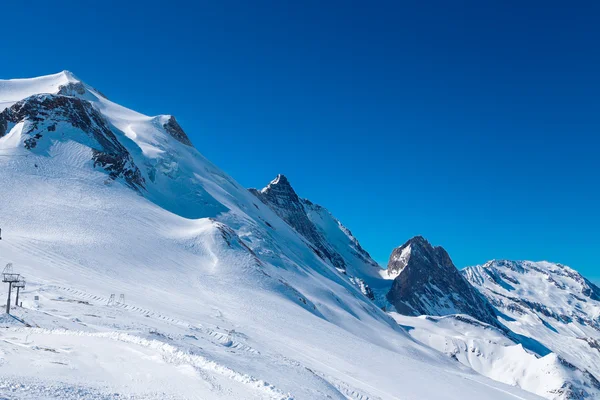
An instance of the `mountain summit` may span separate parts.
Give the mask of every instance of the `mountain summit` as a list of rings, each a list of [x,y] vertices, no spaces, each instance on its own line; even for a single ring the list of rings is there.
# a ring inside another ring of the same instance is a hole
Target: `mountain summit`
[[[493,308],[483,296],[468,283],[456,268],[447,252],[440,246],[433,247],[426,239],[417,235],[392,252],[388,265],[388,274],[395,279],[387,298],[399,313],[407,315],[434,315],[439,316],[451,314],[467,314],[483,322],[497,326],[498,322]]]

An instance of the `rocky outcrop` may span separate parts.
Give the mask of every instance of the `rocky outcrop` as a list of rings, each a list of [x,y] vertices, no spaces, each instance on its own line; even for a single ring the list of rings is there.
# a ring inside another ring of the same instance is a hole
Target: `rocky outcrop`
[[[429,315],[440,316],[452,314],[467,314],[481,321],[495,326],[499,326],[494,309],[484,297],[464,279],[452,262],[447,252],[441,246],[433,247],[424,237],[418,236],[411,239],[393,251],[388,264],[388,274],[394,278],[393,285],[387,296],[388,301],[393,305],[400,314],[409,315]]]
[[[88,101],[76,97],[61,95],[42,94],[29,97],[16,103],[0,113],[0,138],[6,134],[10,124],[25,122],[26,130],[22,133],[28,136],[24,141],[25,148],[29,150],[35,149],[45,136],[56,133],[57,124],[66,124],[81,131],[91,139],[94,144],[92,148],[92,159],[95,167],[100,167],[107,171],[111,179],[123,178],[128,185],[138,190],[144,187],[144,179],[127,150],[118,140],[103,117]]]
[[[81,82],[70,82],[60,86],[57,94],[67,96],[72,96],[76,97],[84,95],[86,91],[85,85]]]
[[[179,142],[191,147],[193,147],[193,145],[189,138],[186,134],[173,116],[170,116],[167,121],[167,122],[163,124],[163,127],[166,131],[168,133]]]

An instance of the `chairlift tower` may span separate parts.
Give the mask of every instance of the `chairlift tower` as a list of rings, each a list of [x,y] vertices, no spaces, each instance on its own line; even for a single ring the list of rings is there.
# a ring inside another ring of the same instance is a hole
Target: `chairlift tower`
[[[21,288],[25,289],[26,282],[25,277],[21,276],[18,281],[13,284],[13,288],[14,287],[17,289],[15,302],[15,306],[18,306],[19,304],[19,292]]]
[[[6,313],[9,314],[10,312],[10,303],[12,287],[13,284],[19,281],[20,274],[14,273],[13,270],[12,263],[8,263],[4,269],[2,273],[2,282],[9,284],[8,295],[6,309]]]

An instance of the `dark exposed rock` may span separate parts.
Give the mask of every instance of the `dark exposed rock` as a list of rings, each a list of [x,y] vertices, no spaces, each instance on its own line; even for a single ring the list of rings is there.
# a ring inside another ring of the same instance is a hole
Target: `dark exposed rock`
[[[173,116],[170,116],[167,122],[163,124],[163,128],[173,137],[180,142],[188,146],[193,147],[193,145],[186,134]]]
[[[491,304],[474,288],[463,277],[453,264],[447,252],[441,247],[434,247],[423,237],[418,236],[411,239],[401,246],[393,251],[388,264],[388,274],[395,277],[392,287],[387,296],[388,300],[396,309],[399,313],[407,315],[433,315],[466,314],[491,325],[499,326],[495,311]]]
[[[584,278],[583,277],[584,284],[582,292],[583,295],[591,299],[596,301],[600,301],[600,288],[588,280]]]
[[[336,251],[331,248],[308,217],[303,204],[285,176],[280,174],[266,188],[261,191],[254,189],[249,189],[249,191],[259,198],[261,201],[267,205],[289,225],[299,233],[312,245],[315,252],[320,258],[330,261],[332,265],[342,272],[346,272],[346,265],[343,259]]]
[[[14,104],[0,113],[0,137],[5,136],[9,123],[14,124],[21,122],[27,122],[28,129],[24,134],[31,136],[24,141],[24,146],[30,150],[34,149],[43,137],[41,133],[43,123],[52,122],[47,128],[47,132],[55,132],[58,123],[65,123],[82,131],[96,142],[98,146],[92,149],[94,166],[99,166],[106,170],[112,179],[123,178],[128,185],[136,189],[144,188],[144,179],[127,150],[118,140],[101,114],[88,102],[79,98],[69,96],[44,94],[46,95],[34,95]]]
[[[70,82],[68,83],[59,87],[58,95],[71,96],[83,95],[87,92],[86,91],[84,84],[80,82]]]
[[[597,340],[593,338],[587,337],[583,337],[585,338],[578,338],[585,341],[586,341],[591,348],[594,349],[595,349],[600,352],[600,341]]]

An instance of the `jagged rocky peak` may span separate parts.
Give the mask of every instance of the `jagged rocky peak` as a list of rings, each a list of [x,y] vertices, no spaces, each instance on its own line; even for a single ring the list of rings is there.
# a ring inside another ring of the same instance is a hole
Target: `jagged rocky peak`
[[[284,208],[288,211],[295,210],[304,212],[300,199],[291,185],[288,179],[282,174],[278,174],[276,178],[273,180],[265,187],[259,191],[255,189],[250,190],[253,194],[257,195],[260,199],[268,205],[274,206],[282,212]],[[280,213],[276,210],[278,214]]]
[[[290,197],[291,200],[299,202],[299,198],[296,193],[292,187],[287,177],[282,174],[278,174],[276,178],[271,181],[267,186],[260,191],[264,195],[269,195],[270,193],[283,194]]]
[[[165,116],[166,121],[162,125],[165,130],[168,133],[179,142],[191,147],[193,147],[193,145],[189,138],[185,132],[181,127],[176,120],[174,116]]]
[[[292,187],[288,179],[282,174],[278,174],[276,178],[260,191],[253,189],[249,190],[269,207],[289,225],[306,239],[312,246],[313,251],[322,259],[330,261],[332,265],[341,272],[345,273],[346,269],[346,264],[342,256],[337,253],[318,230],[314,223],[310,219],[302,201]]]
[[[306,232],[307,227],[298,225],[297,222],[309,222],[300,198],[292,187],[286,176],[282,174],[278,174],[276,178],[271,181],[268,185],[259,191],[255,190],[250,191],[258,196],[262,201],[268,205],[294,228],[301,233]],[[293,217],[297,217],[301,220],[294,220]]]
[[[282,174],[278,174],[276,178],[270,182],[270,183],[265,189],[265,190],[270,187],[273,186],[278,185],[285,186],[291,188],[291,184],[286,176]]]
[[[422,257],[426,257],[428,253],[432,253],[434,249],[424,237],[420,236],[415,236],[402,245],[394,250],[391,255],[388,264],[388,275],[395,277],[405,269],[409,262],[412,256]],[[445,252],[441,247],[440,249]]]
[[[492,325],[498,326],[495,310],[479,292],[471,286],[456,268],[445,249],[439,246],[432,246],[423,236],[416,236],[393,251],[388,264],[388,274],[395,278],[391,289],[387,296],[388,300],[396,309],[399,313],[407,315],[433,315],[440,316],[454,314],[466,314]]]

